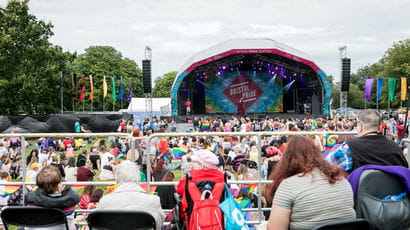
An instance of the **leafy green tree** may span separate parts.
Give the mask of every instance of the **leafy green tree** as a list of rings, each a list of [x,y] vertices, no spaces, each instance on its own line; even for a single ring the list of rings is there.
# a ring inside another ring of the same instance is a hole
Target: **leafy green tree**
[[[54,113],[60,111],[60,96],[59,98],[60,87],[61,71],[68,71],[68,66],[75,56],[67,52],[63,52],[61,47],[54,46],[47,40],[53,35],[52,28],[52,24],[39,20],[33,15],[29,14],[28,0],[22,1],[10,0],[5,8],[0,8],[0,113],[7,115],[26,114],[39,114]]]
[[[118,95],[120,84],[120,76],[123,77],[123,101],[115,100],[115,110],[120,108],[121,106],[125,108],[128,106],[128,101],[126,101],[126,95],[129,89],[130,79],[132,79],[133,97],[141,96],[143,95],[142,84],[142,73],[137,64],[132,60],[128,58],[123,58],[122,54],[114,48],[110,46],[92,46],[84,50],[84,54],[79,55],[73,63],[73,70],[80,75],[85,75],[86,77],[83,83],[80,77],[78,83],[79,86],[77,94],[78,96],[82,85],[86,85],[86,92],[84,100],[85,108],[87,110],[91,109],[91,105],[94,110],[112,110],[113,101],[111,97],[112,88],[111,77],[115,77],[116,89],[116,95]],[[90,99],[89,101],[90,87],[89,77],[90,73],[93,77],[94,99],[92,105]],[[106,78],[108,93],[107,97],[103,99],[103,76],[106,76]],[[83,103],[76,99],[75,102],[75,110],[81,110]]]
[[[154,82],[153,95],[153,97],[170,97],[171,91],[172,86],[177,74],[177,72],[175,71],[164,74],[162,77],[158,77]]]

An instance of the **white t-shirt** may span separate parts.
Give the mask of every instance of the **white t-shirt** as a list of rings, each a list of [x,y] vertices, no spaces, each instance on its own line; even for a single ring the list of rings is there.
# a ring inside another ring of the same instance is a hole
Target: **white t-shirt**
[[[114,158],[114,157],[111,153],[107,152],[106,152],[102,154],[101,157],[101,168],[105,167],[104,166],[109,164],[109,162],[108,158],[110,157]]]

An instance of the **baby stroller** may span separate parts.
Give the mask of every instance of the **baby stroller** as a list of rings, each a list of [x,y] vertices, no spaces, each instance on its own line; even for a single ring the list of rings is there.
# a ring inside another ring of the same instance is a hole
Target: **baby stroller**
[[[223,215],[219,207],[220,202],[224,201],[224,192],[225,188],[224,184],[226,175],[215,169],[210,169],[208,170],[193,170],[186,177],[182,179],[177,187],[177,192],[176,196],[177,204],[172,211],[167,217],[166,221],[170,221],[170,224],[165,229],[171,230],[198,229],[224,229],[224,220]]]

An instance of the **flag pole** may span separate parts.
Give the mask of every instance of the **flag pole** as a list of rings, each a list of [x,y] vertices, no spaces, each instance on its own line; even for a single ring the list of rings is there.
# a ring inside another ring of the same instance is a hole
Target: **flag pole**
[[[376,77],[377,82],[376,83],[376,90],[377,88],[376,93],[376,106],[377,112],[379,110],[379,106],[377,105],[379,105],[378,100],[379,102],[378,94],[378,90],[379,82],[377,78]]]
[[[63,80],[64,82],[63,77],[63,71],[61,71],[61,80],[60,89],[61,105],[61,114],[63,114]]]

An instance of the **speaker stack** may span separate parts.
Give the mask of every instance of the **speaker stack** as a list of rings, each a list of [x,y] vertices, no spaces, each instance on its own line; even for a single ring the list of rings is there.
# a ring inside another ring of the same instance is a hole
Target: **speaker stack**
[[[350,76],[351,60],[350,58],[342,58],[342,73],[341,90],[342,92],[346,92],[349,91],[350,80]]]
[[[151,93],[152,91],[151,74],[151,60],[142,60],[142,65],[143,83],[143,88],[144,94]]]

